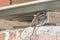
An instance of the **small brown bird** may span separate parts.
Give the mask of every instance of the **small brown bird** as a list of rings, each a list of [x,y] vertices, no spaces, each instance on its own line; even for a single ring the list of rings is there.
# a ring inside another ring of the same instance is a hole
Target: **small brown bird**
[[[45,13],[37,12],[38,13],[34,15],[34,19],[32,21],[33,26],[36,26],[37,25],[45,19],[46,15]]]

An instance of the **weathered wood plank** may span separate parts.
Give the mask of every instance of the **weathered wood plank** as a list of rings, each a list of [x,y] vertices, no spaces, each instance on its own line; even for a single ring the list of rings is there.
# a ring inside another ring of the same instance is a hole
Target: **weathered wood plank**
[[[23,14],[27,13],[37,11],[45,9],[50,9],[54,8],[52,9],[59,8],[60,7],[59,4],[60,6],[60,1],[52,1],[48,2],[42,2],[41,4],[41,2],[29,5],[23,6],[19,6],[15,7],[15,6],[11,8],[8,8],[4,10],[0,9],[0,16],[10,15],[19,14]],[[13,6],[12,4],[11,6]],[[17,3],[17,5],[18,5],[18,4]],[[10,7],[10,6],[9,5],[9,7]],[[30,14],[31,14],[32,13],[30,13]]]

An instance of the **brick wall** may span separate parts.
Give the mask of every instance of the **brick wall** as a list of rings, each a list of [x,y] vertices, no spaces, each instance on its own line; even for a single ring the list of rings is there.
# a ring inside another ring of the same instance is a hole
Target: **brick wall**
[[[11,0],[0,0],[0,7],[10,5],[11,3],[10,2]],[[24,3],[25,2],[34,1],[32,0],[12,0],[12,5],[13,4]]]
[[[42,35],[42,34],[40,34],[39,35],[37,34],[37,35],[32,35],[30,34],[31,32],[29,32],[28,30],[25,30],[25,28],[22,29],[21,27],[20,29],[13,29],[14,30],[10,29],[10,30],[5,30],[5,31],[2,31],[0,32],[0,40],[5,40],[6,38],[8,38],[8,40],[14,40],[15,39],[15,40],[22,40],[23,39],[23,40],[60,40],[60,33],[59,32],[60,32],[60,30],[54,33],[54,31],[56,31],[57,28],[59,28],[60,29],[60,27],[51,27],[51,28],[54,28],[54,30],[52,30],[50,29],[50,26],[47,27],[45,28],[49,28],[50,31],[49,32],[50,34],[48,34],[47,33]],[[39,31],[42,32],[43,29],[45,29],[44,25],[43,27],[40,27]],[[24,39],[23,36],[26,36]],[[43,33],[46,32],[45,30]],[[29,33],[27,34],[28,31]],[[26,32],[26,34],[24,32]],[[57,32],[59,33],[57,34]],[[24,33],[24,35],[22,33]],[[52,35],[51,33],[53,33]],[[31,35],[29,36],[29,34]],[[30,30],[31,28],[29,30],[32,31]],[[44,27],[44,28],[43,27]],[[41,28],[42,28],[42,29]],[[55,29],[56,28],[56,29]],[[38,30],[37,30],[38,31]],[[38,32],[39,33],[39,32]],[[59,35],[58,35],[59,34]],[[23,35],[23,36],[22,36]],[[26,35],[27,35],[27,36]]]
[[[0,8],[1,6],[5,6],[9,5],[10,1],[8,0],[0,0]]]
[[[32,1],[34,0],[13,0],[12,3],[15,4],[22,3]]]
[[[3,33],[4,34],[0,34],[0,40],[5,40],[5,34]]]

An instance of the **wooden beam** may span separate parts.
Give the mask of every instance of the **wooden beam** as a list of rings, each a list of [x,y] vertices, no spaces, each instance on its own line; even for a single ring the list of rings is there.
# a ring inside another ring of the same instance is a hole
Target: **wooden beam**
[[[3,8],[1,9],[0,7],[0,16],[4,16],[11,15],[20,14],[24,14],[31,12],[42,10],[46,9],[50,9],[54,8],[52,9],[59,8],[60,8],[60,1],[50,1],[46,2],[41,2],[33,4],[26,5],[22,6],[19,6],[15,7],[15,4],[13,8],[12,6],[14,5],[8,6],[12,8],[8,8],[4,9]],[[17,3],[17,5],[18,5],[18,4]],[[32,13],[30,13],[30,14],[31,14]]]

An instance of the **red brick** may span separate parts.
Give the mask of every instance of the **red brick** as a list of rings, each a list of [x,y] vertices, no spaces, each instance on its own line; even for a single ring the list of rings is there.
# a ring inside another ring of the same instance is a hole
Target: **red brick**
[[[3,33],[4,34],[0,34],[0,40],[5,40],[5,34]]]
[[[0,7],[9,5],[10,3],[10,1],[8,0],[0,0]]]
[[[9,40],[14,40],[12,39],[16,37],[17,36],[13,33],[10,33],[9,36]]]
[[[12,3],[15,4],[22,3],[32,1],[34,0],[13,0]]]
[[[18,35],[15,36],[17,36],[17,40],[20,40],[21,36],[21,32],[22,34],[23,30],[18,30],[17,33],[18,31]]]

